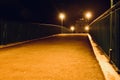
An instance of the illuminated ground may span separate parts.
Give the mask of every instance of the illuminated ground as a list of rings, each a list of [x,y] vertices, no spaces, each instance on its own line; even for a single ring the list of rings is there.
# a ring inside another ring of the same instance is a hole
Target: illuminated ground
[[[115,69],[112,64],[109,63],[109,61],[108,57],[104,55],[106,53],[102,52],[104,51],[100,49],[100,46],[95,43],[92,39],[90,35],[88,35],[92,46],[93,47],[94,53],[100,65],[106,80],[120,80],[120,76]]]
[[[3,49],[0,50],[0,80],[104,80],[104,78],[103,74],[95,57],[89,42],[87,35],[58,35],[60,36],[56,36],[46,39],[44,39],[32,42],[29,43],[16,46]]]

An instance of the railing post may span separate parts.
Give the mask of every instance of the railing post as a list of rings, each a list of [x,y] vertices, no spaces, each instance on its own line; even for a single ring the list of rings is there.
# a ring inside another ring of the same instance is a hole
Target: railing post
[[[112,9],[113,4],[113,0],[110,0],[110,6]]]
[[[111,9],[110,16],[110,42],[109,55],[109,62],[112,63],[111,61],[112,55],[111,57],[112,53],[112,23],[113,19],[112,21],[113,17],[112,18],[113,14],[112,16],[112,11]],[[113,0],[110,0],[110,6],[112,9],[113,4]]]

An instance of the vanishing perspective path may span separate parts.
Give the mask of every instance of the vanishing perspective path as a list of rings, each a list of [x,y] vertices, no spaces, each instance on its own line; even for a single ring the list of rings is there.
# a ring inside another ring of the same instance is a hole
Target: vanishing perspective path
[[[90,43],[87,35],[83,34],[78,34],[80,35],[74,34],[74,36],[71,34],[60,34],[62,35],[58,35],[43,39],[41,39],[18,45],[6,48],[0,49],[0,80],[105,80],[104,77],[104,76],[94,54]]]

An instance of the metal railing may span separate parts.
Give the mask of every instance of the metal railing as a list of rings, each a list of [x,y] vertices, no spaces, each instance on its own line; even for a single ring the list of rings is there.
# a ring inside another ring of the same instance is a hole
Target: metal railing
[[[13,43],[25,41],[34,39],[39,38],[46,37],[52,35],[61,33],[61,26],[58,25],[48,24],[32,23],[27,23],[11,22],[6,22],[0,21],[0,45],[4,45]],[[62,28],[64,32],[68,32],[70,31],[66,28],[62,27]]]
[[[92,37],[105,52],[108,57],[109,55],[110,62],[114,64],[115,64],[115,65],[117,68],[118,73],[120,70],[120,45],[119,47],[120,43],[120,30],[119,32],[120,28],[120,1],[104,13],[99,17],[93,21],[90,25],[90,33]]]

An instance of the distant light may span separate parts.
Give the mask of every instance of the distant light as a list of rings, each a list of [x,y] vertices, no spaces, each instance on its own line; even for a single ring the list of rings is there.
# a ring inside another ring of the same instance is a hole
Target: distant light
[[[70,29],[72,32],[76,29],[75,28],[74,26],[71,26]]]
[[[90,27],[89,29],[89,26],[85,26],[85,30],[88,31],[89,31]]]
[[[59,17],[62,21],[65,17],[65,14],[64,13],[60,13],[59,16]]]
[[[63,33],[63,22],[65,18],[65,14],[63,13],[59,13],[59,17],[61,21],[61,33]]]
[[[92,13],[91,12],[87,12],[85,15],[86,18],[89,19],[92,17]]]

